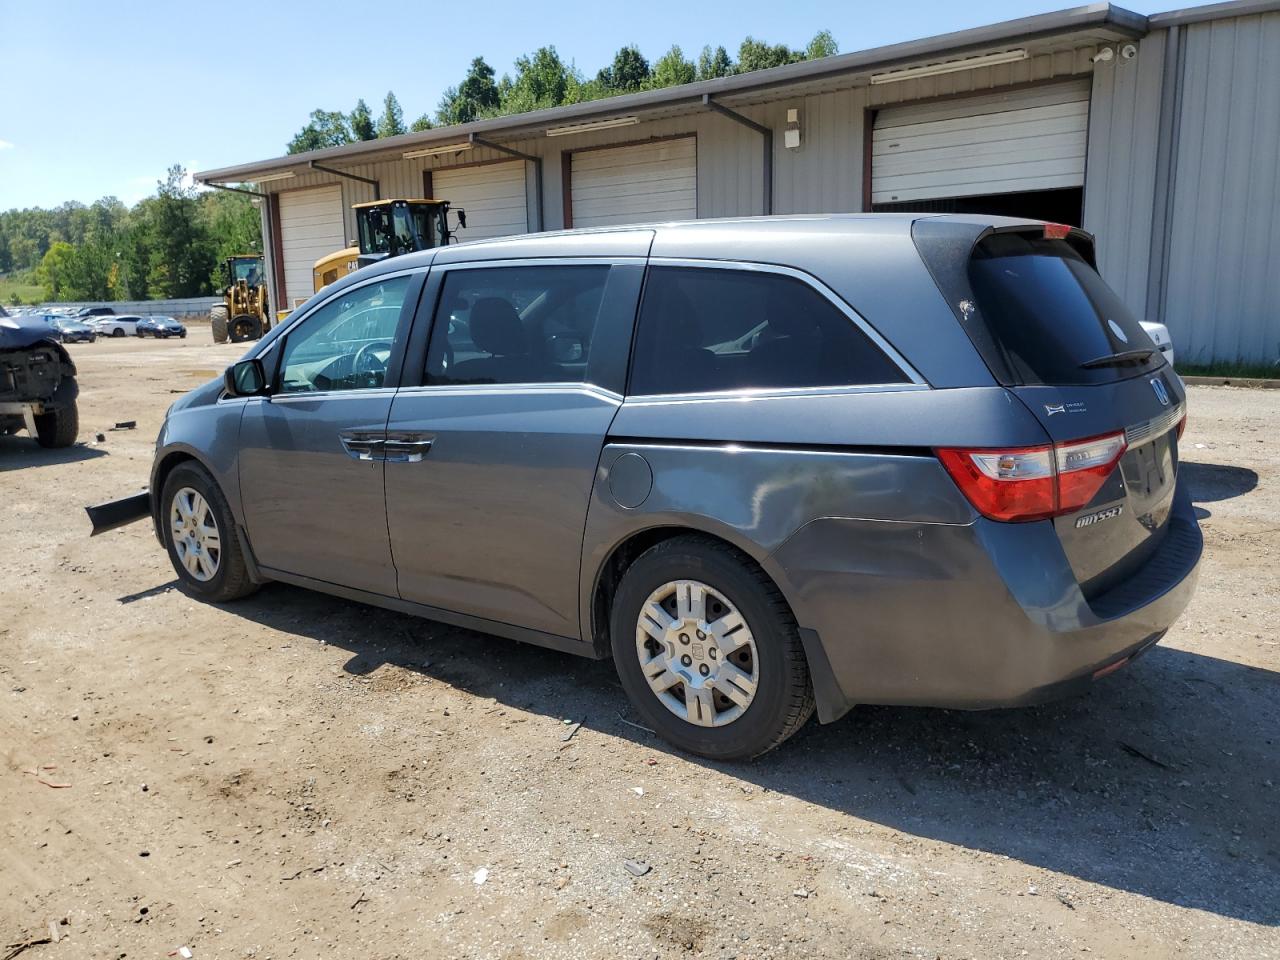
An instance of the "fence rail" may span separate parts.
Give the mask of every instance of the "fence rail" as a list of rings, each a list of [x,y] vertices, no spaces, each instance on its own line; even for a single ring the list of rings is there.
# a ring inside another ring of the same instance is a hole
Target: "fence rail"
[[[220,297],[198,297],[178,299],[139,301],[96,301],[74,302],[47,302],[40,305],[44,309],[68,309],[75,310],[88,307],[110,307],[117,314],[157,315],[170,316],[180,319],[194,319],[207,318],[212,306],[222,301]]]

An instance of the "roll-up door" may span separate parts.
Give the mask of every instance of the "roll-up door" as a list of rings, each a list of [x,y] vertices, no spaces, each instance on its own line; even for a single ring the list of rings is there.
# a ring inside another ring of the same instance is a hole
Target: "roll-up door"
[[[880,109],[875,116],[872,145],[872,203],[879,204],[1081,187],[1084,181],[1090,85],[1088,79],[993,94]]]
[[[280,231],[287,303],[281,308],[288,308],[310,297],[314,291],[313,267],[315,260],[346,247],[341,188],[336,185],[318,188],[284,192],[279,195]]]
[[[697,182],[696,137],[682,138],[614,148],[584,150],[572,154],[570,184],[573,227],[584,227],[656,221],[695,219],[697,215]]]
[[[461,242],[527,233],[529,228],[526,189],[525,162],[518,160],[452,169],[432,170],[431,191],[435,199],[448,200],[454,208],[465,208],[467,227],[456,234]]]

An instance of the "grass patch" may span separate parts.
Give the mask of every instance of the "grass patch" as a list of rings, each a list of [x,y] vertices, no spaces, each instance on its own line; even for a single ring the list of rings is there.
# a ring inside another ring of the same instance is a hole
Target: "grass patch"
[[[14,305],[14,295],[18,297],[22,304],[39,304],[46,299],[44,286],[35,282],[29,272],[0,276],[0,305],[9,306]]]
[[[1280,362],[1271,364],[1261,363],[1231,363],[1185,364],[1180,362],[1176,364],[1176,371],[1182,376],[1192,376],[1241,379],[1280,379]]]

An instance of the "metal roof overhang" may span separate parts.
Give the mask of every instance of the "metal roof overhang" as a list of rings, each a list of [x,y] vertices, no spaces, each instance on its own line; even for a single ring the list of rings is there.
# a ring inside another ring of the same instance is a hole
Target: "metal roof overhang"
[[[495,140],[516,140],[543,135],[547,128],[635,114],[646,120],[706,110],[704,95],[733,106],[771,98],[784,89],[795,94],[858,84],[859,74],[942,60],[995,48],[1072,38],[1101,42],[1138,38],[1148,33],[1148,18],[1108,3],[1097,3],[927,38],[727,77],[490,119],[370,141],[366,141],[196,173],[194,180],[211,185],[254,181],[257,176],[306,171],[312,162],[366,163],[399,158],[405,151],[468,142],[472,136]]]

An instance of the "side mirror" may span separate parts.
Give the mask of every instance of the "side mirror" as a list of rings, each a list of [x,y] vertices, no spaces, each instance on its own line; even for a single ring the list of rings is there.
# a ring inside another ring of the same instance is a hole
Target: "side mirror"
[[[465,229],[467,227],[465,209],[457,209],[456,214],[458,226]]]
[[[239,361],[227,368],[224,373],[224,386],[228,395],[234,397],[258,396],[266,393],[266,374],[261,360],[254,358]]]

